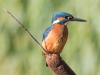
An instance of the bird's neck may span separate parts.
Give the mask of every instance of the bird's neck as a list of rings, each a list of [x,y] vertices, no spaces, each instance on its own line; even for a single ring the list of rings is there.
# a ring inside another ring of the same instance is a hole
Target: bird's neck
[[[68,35],[68,30],[66,25],[62,24],[63,25],[59,24],[55,24],[52,28],[52,30],[53,34],[59,36],[60,37],[64,35],[66,35],[64,36]]]

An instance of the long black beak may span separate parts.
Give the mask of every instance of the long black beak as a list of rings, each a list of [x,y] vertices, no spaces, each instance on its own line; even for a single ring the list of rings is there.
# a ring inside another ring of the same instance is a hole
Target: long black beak
[[[78,18],[73,18],[69,21],[77,21],[82,22],[86,22],[88,21]]]

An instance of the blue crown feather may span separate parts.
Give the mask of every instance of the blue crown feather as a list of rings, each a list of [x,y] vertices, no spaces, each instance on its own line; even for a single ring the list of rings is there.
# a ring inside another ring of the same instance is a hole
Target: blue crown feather
[[[53,15],[52,19],[52,23],[56,20],[57,20],[58,17],[62,17],[69,16],[73,16],[71,14],[64,12],[55,12]]]

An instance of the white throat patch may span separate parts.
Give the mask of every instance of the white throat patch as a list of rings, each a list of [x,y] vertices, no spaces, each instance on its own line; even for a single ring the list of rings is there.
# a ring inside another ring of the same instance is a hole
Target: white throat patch
[[[55,24],[60,22],[60,20],[56,20],[52,23]],[[66,25],[70,22],[66,22],[66,23],[63,24]]]
[[[70,22],[67,22],[63,25],[66,25]]]
[[[52,23],[55,24],[57,23],[61,21],[58,20],[56,20]]]

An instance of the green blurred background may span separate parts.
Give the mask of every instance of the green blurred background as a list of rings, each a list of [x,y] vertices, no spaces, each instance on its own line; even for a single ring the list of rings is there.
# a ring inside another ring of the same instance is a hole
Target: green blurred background
[[[86,23],[78,22],[72,22],[68,24],[69,33],[69,37],[67,43],[64,48],[63,52],[61,54],[62,57],[67,63],[74,71],[77,75],[100,75],[100,0],[0,0],[0,75],[54,75],[54,74],[49,68],[45,66],[45,60],[41,52],[41,49],[31,37],[12,19],[3,9],[4,7],[8,9],[19,21],[23,24],[40,43],[42,42],[42,35],[45,29],[51,25],[51,20],[53,13],[58,11],[62,11],[70,13],[74,16],[80,18],[86,19],[87,21]]]

